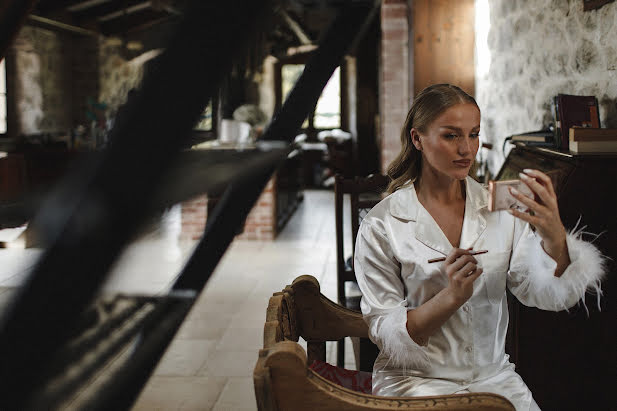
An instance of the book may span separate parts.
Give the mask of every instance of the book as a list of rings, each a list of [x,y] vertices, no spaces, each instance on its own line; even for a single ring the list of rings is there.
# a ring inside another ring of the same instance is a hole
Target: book
[[[617,152],[617,129],[572,127],[569,131],[569,151],[577,153],[584,153]]]
[[[554,134],[552,130],[539,130],[539,131],[535,131],[512,135],[509,139],[513,142],[522,142],[528,145],[549,146],[555,146]]]
[[[617,141],[569,141],[569,148],[570,152],[579,153],[613,153],[617,152]]]
[[[569,138],[570,142],[577,141],[584,141],[588,142],[597,141],[617,141],[617,129],[605,128],[596,128],[576,127],[572,127],[569,131]]]
[[[560,148],[563,150],[569,150],[569,129],[574,126],[600,128],[598,101],[595,96],[582,96],[576,95],[558,94],[555,102],[558,118],[557,118],[560,137]]]

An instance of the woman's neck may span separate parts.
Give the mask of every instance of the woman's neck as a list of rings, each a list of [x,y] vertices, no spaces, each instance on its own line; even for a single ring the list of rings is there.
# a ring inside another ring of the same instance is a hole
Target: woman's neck
[[[443,204],[454,204],[465,199],[465,185],[464,181],[458,180],[438,173],[433,170],[423,168],[422,173],[414,183],[418,199],[423,203],[426,201],[434,202],[436,201]]]

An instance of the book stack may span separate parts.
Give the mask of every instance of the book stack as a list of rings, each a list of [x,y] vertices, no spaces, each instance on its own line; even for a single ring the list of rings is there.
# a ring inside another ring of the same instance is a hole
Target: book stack
[[[617,129],[573,127],[569,129],[569,151],[576,153],[584,153],[617,152]]]
[[[538,130],[540,131],[535,131],[517,134],[513,135],[509,138],[513,143],[517,142],[521,142],[527,145],[539,146],[548,147],[555,147],[554,132],[551,130]]]
[[[598,102],[596,96],[582,96],[576,95],[558,94],[554,99],[556,126],[555,138],[557,147],[565,151],[570,149],[569,145],[570,141],[569,136],[569,130],[573,127],[587,127],[599,129],[600,125]]]

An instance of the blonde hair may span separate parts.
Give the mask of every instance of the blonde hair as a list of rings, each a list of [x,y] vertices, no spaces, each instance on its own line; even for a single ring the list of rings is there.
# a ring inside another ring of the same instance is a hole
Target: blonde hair
[[[401,132],[401,140],[402,146],[401,151],[388,167],[387,175],[390,177],[391,181],[387,189],[387,193],[392,193],[400,188],[412,183],[420,176],[422,164],[422,155],[412,143],[411,134],[411,129],[414,128],[421,132],[425,132],[429,125],[440,115],[449,108],[459,104],[472,103],[480,110],[474,98],[457,86],[446,84],[435,84],[424,89],[416,96],[409,111]],[[474,167],[469,170],[471,174]]]

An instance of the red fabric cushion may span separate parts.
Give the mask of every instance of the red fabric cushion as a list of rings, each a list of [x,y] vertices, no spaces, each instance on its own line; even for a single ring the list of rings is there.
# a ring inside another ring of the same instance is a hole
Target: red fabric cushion
[[[357,392],[368,394],[372,394],[372,374],[369,372],[349,370],[337,367],[322,361],[316,360],[308,367],[324,378],[336,384]]]

